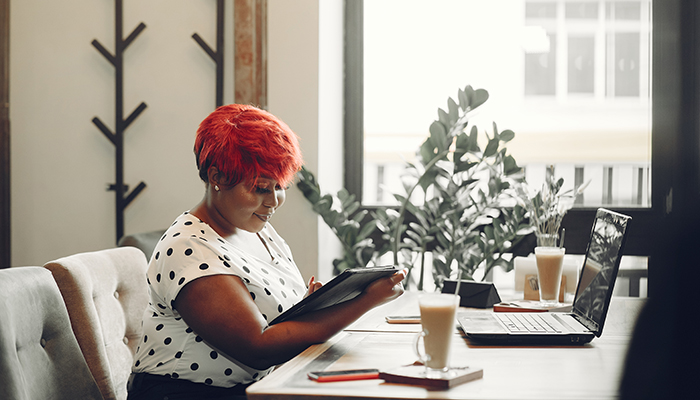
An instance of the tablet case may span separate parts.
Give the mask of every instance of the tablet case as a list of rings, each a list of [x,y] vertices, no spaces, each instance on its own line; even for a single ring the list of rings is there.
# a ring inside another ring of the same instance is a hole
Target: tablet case
[[[493,283],[478,282],[472,281],[461,281],[459,293],[460,297],[460,307],[490,308],[495,304],[501,302],[501,300]],[[451,280],[446,280],[443,284],[442,293],[455,293],[457,281]]]
[[[367,285],[379,278],[391,276],[399,270],[393,266],[378,266],[376,267],[369,267],[349,269],[345,270],[340,274],[292,307],[272,320],[269,325],[276,324],[296,317],[306,313],[318,310],[353,299],[361,293]]]

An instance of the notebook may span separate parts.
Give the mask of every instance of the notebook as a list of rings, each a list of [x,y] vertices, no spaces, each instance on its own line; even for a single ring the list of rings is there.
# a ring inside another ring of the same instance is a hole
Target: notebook
[[[601,335],[612,295],[626,238],[627,228],[630,217],[599,207],[594,221],[571,312],[567,313],[552,312],[542,313],[469,313],[458,314],[458,324],[468,338],[475,343],[512,345],[561,345],[584,344]]]
[[[318,310],[353,299],[357,296],[372,282],[377,279],[390,276],[399,271],[395,266],[378,266],[374,267],[353,268],[345,270],[320,288],[283,313],[278,316],[269,323],[271,325],[282,322],[312,311]]]

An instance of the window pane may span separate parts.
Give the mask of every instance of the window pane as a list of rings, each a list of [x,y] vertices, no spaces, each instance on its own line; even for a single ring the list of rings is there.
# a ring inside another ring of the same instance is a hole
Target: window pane
[[[594,93],[594,44],[595,46],[593,37],[570,37],[568,41],[568,93]]]
[[[525,95],[555,95],[556,83],[556,40],[554,35],[547,35],[549,47],[549,51],[528,53],[525,54],[525,77],[524,81],[525,87]]]
[[[570,1],[565,4],[565,14],[567,19],[596,19],[598,16],[598,2],[590,2]]]
[[[614,80],[614,96],[631,96],[635,97],[639,96],[640,86],[640,46],[639,33],[615,33],[610,35],[612,40],[608,42],[613,46],[614,52],[612,72],[608,78]]]
[[[372,0],[364,2],[364,146],[363,204],[394,204],[392,193],[403,193],[399,178],[406,161],[414,162],[415,152],[426,137],[439,108],[447,108],[447,97],[456,97],[457,90],[467,85],[488,90],[490,98],[472,121],[483,130],[490,130],[493,121],[502,129],[512,129],[517,136],[508,145],[509,151],[526,171],[527,181],[536,186],[543,182],[547,165],[555,165],[556,175],[564,178],[567,187],[591,180],[576,207],[596,207],[604,204],[617,207],[650,207],[650,177],[651,141],[650,62],[651,4],[649,0],[625,1],[431,0]]]
[[[614,20],[632,20],[637,21],[641,19],[641,8],[639,2],[633,1],[615,1],[608,3],[606,8],[607,18]]]
[[[556,16],[557,5],[555,1],[544,2],[540,2],[535,1],[529,2],[525,5],[525,14],[526,18],[549,18],[554,19]]]

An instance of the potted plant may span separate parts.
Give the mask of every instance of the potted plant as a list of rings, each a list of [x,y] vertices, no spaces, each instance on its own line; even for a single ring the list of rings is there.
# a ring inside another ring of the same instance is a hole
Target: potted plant
[[[360,203],[356,200],[354,195],[349,194],[346,189],[342,189],[335,195],[327,194],[323,195],[314,175],[304,167],[298,174],[299,179],[297,186],[312,205],[313,210],[321,216],[324,221],[331,229],[343,246],[344,253],[342,258],[333,261],[334,270],[336,274],[346,269],[367,266],[376,254],[375,247],[370,235],[376,228],[376,223],[373,218],[365,222],[368,212],[360,209]]]
[[[482,140],[478,127],[468,123],[473,111],[488,100],[488,91],[469,86],[458,91],[457,101],[448,97],[447,110],[438,109],[438,119],[431,124],[428,137],[418,150],[416,163],[408,163],[402,178],[404,193],[393,194],[399,203],[399,207],[381,207],[370,213],[358,212],[359,204],[343,190],[336,196],[320,196],[320,190],[308,171],[301,171],[299,187],[313,206],[344,244],[346,253],[342,261],[334,262],[335,266],[361,265],[388,252],[392,252],[394,264],[407,267],[411,274],[416,263],[420,269],[417,287],[422,291],[425,268],[431,268],[436,287],[441,288],[444,281],[453,277],[472,280],[476,268],[483,267],[486,274],[498,264],[512,270],[512,259],[506,256],[517,242],[530,232],[525,219],[525,209],[516,200],[519,186],[525,181],[522,171],[504,145],[515,137],[511,130],[499,131],[494,122],[491,133],[484,131]],[[369,238],[376,228],[381,232],[382,242],[379,247]]]
[[[580,195],[590,182],[590,180],[569,190],[563,190],[563,178],[555,179],[553,165],[546,168],[545,180],[540,189],[536,191],[526,185],[518,186],[519,198],[519,203],[526,209],[531,226],[536,236],[538,246],[555,247],[563,247],[564,235],[560,228],[563,217],[573,207],[576,197]]]

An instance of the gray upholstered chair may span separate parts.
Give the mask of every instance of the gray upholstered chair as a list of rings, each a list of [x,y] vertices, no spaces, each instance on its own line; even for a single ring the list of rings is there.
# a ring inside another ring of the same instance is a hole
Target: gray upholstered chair
[[[101,394],[90,372],[71,328],[69,318],[60,293],[54,280],[48,271],[40,267],[18,267],[0,270],[0,399],[12,400],[47,399],[102,399]]]
[[[155,231],[143,232],[124,236],[119,240],[118,245],[119,247],[130,246],[138,248],[145,254],[147,260],[150,260],[151,256],[156,245],[165,233],[165,230],[157,230]]]
[[[47,263],[43,266],[51,271],[64,299],[75,335],[89,367],[105,399],[125,399],[127,395],[126,386],[131,370],[134,355],[142,335],[141,323],[144,310],[149,303],[146,276],[147,263],[142,251],[132,247],[122,247],[93,252],[76,254]]]

